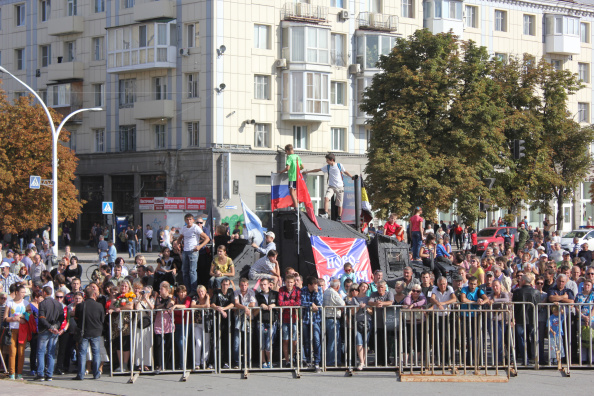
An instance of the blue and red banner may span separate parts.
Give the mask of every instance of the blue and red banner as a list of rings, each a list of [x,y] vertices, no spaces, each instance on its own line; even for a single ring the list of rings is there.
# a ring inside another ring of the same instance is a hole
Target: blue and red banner
[[[332,279],[339,279],[344,273],[344,264],[351,263],[356,277],[357,282],[365,281],[370,282],[372,278],[372,272],[366,240],[357,238],[341,238],[310,236],[318,276],[324,278],[327,282]]]

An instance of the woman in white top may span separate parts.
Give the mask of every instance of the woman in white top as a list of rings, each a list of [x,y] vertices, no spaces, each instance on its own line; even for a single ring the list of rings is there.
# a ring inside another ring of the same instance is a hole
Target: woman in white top
[[[22,379],[22,375],[25,355],[25,348],[28,342],[19,342],[19,329],[21,324],[25,325],[29,317],[27,310],[29,303],[24,299],[25,293],[25,286],[18,286],[15,292],[14,299],[7,301],[3,320],[8,322],[12,335],[12,342],[9,348],[9,369],[10,379],[14,380],[16,375],[16,379]],[[43,271],[49,273],[48,271]]]
[[[153,231],[151,226],[147,224],[145,234],[147,246],[146,247],[147,252],[152,252],[152,247]]]
[[[50,271],[44,270],[41,274],[41,282],[43,283],[43,287],[48,286],[52,289],[52,292],[51,297],[54,298],[54,284],[52,274],[51,276]]]

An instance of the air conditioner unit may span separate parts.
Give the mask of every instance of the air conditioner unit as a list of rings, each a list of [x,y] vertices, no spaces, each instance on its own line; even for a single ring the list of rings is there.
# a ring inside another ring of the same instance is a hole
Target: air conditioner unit
[[[347,10],[343,10],[339,12],[339,19],[345,21],[349,19],[349,11]]]
[[[361,65],[357,63],[358,64],[353,64],[349,65],[349,73],[352,74],[357,74],[361,72]]]
[[[284,59],[278,59],[275,64],[277,68],[281,68],[286,69],[287,67],[287,60],[283,58]]]
[[[189,50],[188,48],[180,48],[179,53],[180,55],[185,56],[186,56],[190,55]]]
[[[296,16],[305,16],[307,12],[307,4],[301,3],[297,3],[296,6]]]
[[[370,13],[369,18],[369,26],[375,26],[381,22],[381,14],[374,13]]]

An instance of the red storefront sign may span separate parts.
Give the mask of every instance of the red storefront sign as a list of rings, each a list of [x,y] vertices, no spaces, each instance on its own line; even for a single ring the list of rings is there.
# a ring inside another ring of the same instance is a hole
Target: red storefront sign
[[[202,197],[143,197],[139,199],[139,210],[153,210],[157,211],[166,210],[206,210],[206,198]]]

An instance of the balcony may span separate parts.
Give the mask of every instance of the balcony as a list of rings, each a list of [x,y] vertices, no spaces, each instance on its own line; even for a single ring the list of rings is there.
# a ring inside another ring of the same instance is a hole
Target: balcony
[[[175,19],[176,13],[174,2],[170,0],[162,0],[158,1],[143,1],[145,2],[136,1],[133,10],[133,17],[135,21],[159,20]]]
[[[285,3],[281,12],[281,17],[283,20],[294,21],[299,21],[313,23],[323,23],[328,22],[327,15],[328,17],[328,7],[313,5],[305,3],[300,3],[288,2],[290,3]]]
[[[398,30],[399,17],[395,15],[388,15],[376,13],[366,12],[360,12],[357,18],[359,29],[365,30],[384,31],[391,32]]]
[[[152,119],[173,118],[175,111],[174,100],[152,100],[150,101],[145,101],[136,103],[134,110],[134,118],[144,120],[148,119]]]
[[[282,120],[310,121],[315,122],[330,121],[331,117],[329,107],[330,77],[330,73],[291,71],[286,71],[283,73],[282,86],[282,105],[281,116]]]
[[[572,17],[561,15],[546,15],[545,20],[545,52],[549,54],[574,55],[580,54],[581,50],[581,45],[579,33],[580,23],[580,18]]]
[[[48,34],[54,36],[83,33],[84,29],[84,18],[81,16],[69,16],[55,19],[49,19],[48,24]]]
[[[52,108],[64,117],[68,115],[72,112],[82,108],[83,100],[83,81],[75,81],[66,83],[52,84],[48,85],[47,90],[47,94],[46,105]],[[82,123],[82,114],[78,114],[68,120],[69,123]]]
[[[132,71],[149,70],[168,68],[175,68],[177,55],[175,20],[165,23],[152,23],[127,26],[108,29],[107,34],[108,50],[107,73],[120,73]]]
[[[73,61],[73,62],[58,63],[54,63],[48,66],[48,79],[53,81],[70,80],[82,80],[84,77],[84,66],[83,62],[77,62]]]

